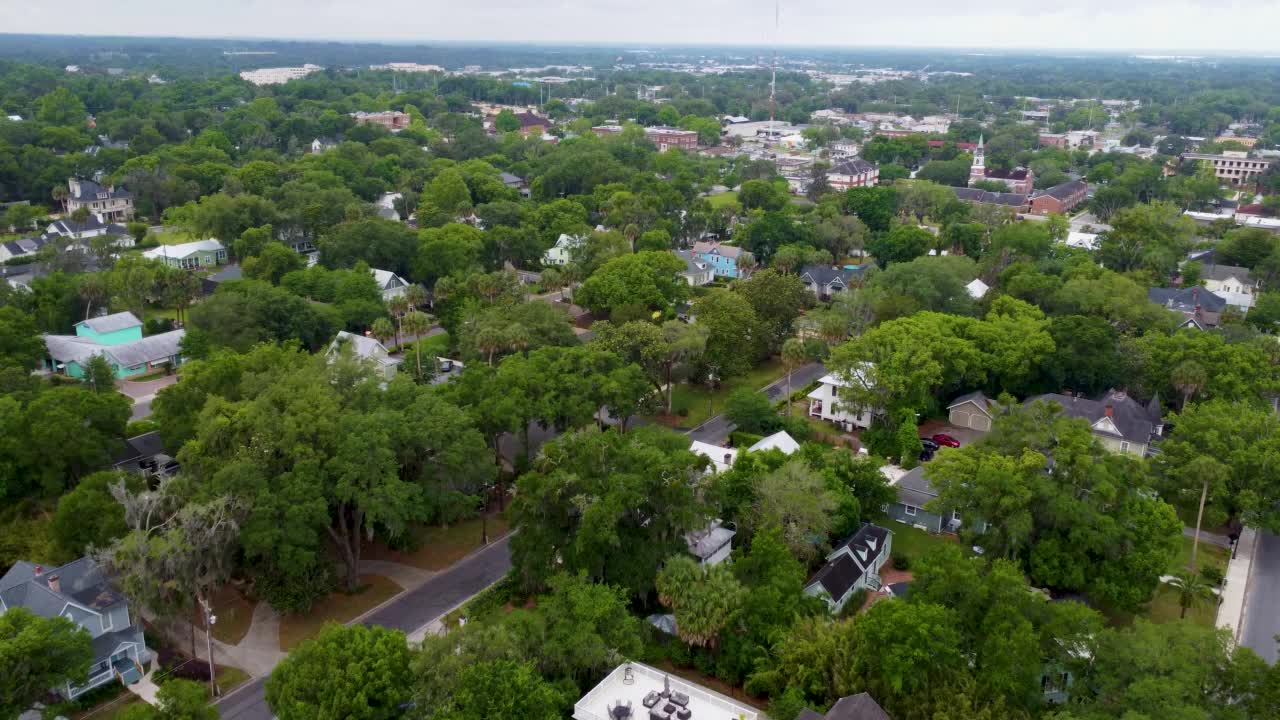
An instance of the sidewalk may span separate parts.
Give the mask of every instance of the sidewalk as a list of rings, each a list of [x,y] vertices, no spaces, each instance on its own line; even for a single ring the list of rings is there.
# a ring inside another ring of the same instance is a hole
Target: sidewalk
[[[1245,528],[1239,540],[1236,553],[1229,563],[1217,618],[1217,626],[1229,629],[1235,641],[1239,642],[1242,629],[1245,601],[1248,594],[1253,562],[1259,534],[1252,528]]]

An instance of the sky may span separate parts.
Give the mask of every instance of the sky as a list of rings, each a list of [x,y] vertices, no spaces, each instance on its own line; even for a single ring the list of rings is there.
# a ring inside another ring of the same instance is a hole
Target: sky
[[[769,46],[774,40],[774,0],[424,0],[112,0],[0,0],[5,32],[22,33],[422,42],[608,43]],[[1006,0],[966,3],[949,0],[913,0],[899,4],[820,0],[782,1],[776,38],[779,46],[891,46],[1038,49],[1225,51],[1280,56],[1280,0],[1061,0],[1052,3]]]

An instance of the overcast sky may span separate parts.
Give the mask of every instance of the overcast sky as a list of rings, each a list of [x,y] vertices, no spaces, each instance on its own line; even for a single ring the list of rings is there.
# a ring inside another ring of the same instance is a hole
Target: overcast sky
[[[4,32],[323,39],[409,41],[617,42],[631,44],[735,44],[766,47],[773,38],[773,0],[439,0],[0,0]],[[915,0],[899,3],[853,3],[846,0],[783,1],[778,41],[783,45],[984,47],[1032,49],[1037,48],[1222,50],[1280,55],[1280,0],[1063,0],[1055,3],[1003,0],[961,4],[952,0]]]

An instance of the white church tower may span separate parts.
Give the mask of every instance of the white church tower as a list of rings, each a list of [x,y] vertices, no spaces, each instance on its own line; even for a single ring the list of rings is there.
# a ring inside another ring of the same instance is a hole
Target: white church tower
[[[968,184],[971,187],[981,181],[986,180],[985,162],[984,153],[984,140],[982,135],[975,149]]]

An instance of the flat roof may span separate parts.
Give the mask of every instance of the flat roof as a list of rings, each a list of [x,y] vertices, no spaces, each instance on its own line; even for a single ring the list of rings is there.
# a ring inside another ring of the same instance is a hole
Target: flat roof
[[[617,667],[574,705],[573,720],[621,720],[610,712],[616,705],[630,706],[632,720],[644,720],[651,716],[651,708],[644,706],[644,700],[651,692],[661,694],[668,685],[672,693],[682,693],[688,697],[687,708],[691,713],[688,720],[760,720],[762,716],[756,709],[699,685],[638,662],[625,662]],[[670,700],[660,700],[656,707],[663,708]]]

